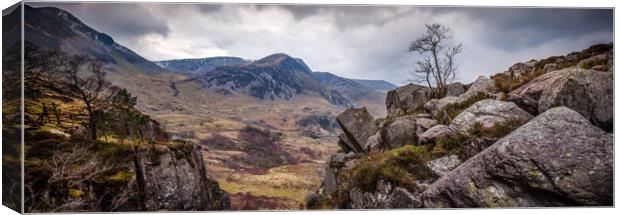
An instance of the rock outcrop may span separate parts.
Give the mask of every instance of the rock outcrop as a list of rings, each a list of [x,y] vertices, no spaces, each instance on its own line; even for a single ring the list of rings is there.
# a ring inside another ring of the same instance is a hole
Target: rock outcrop
[[[227,193],[220,189],[216,181],[212,179],[208,178],[204,162],[200,150],[195,146],[187,146],[187,148],[181,148],[177,149],[166,147],[157,147],[156,151],[151,153],[159,154],[159,156],[151,156],[143,158],[142,163],[144,170],[144,180],[146,195],[145,201],[146,209],[150,211],[167,210],[173,211],[202,210],[215,210],[230,209],[230,201]]]
[[[467,132],[473,128],[476,123],[480,124],[484,130],[492,128],[498,124],[512,121],[518,124],[522,124],[530,120],[533,116],[520,108],[513,103],[490,99],[486,99],[478,102],[466,109],[453,119],[449,126],[452,128],[461,132]]]
[[[601,206],[613,204],[613,137],[592,124],[577,112],[565,107],[557,107],[543,113],[461,165],[430,186],[422,195],[423,207],[530,207],[576,205],[596,205]]]
[[[386,104],[388,116],[398,116],[406,114],[422,108],[425,103],[428,102],[429,98],[428,94],[429,92],[428,88],[420,85],[409,84],[405,86],[397,88],[388,92],[386,99]]]
[[[425,103],[423,107],[428,112],[434,116],[437,116],[440,111],[444,110],[446,106],[464,102],[465,101],[481,93],[489,95],[488,94],[492,93],[495,87],[493,80],[492,80],[485,76],[479,76],[477,80],[472,83],[467,90],[467,91],[457,96],[453,96],[449,95],[440,99],[432,99]]]
[[[422,133],[418,138],[418,144],[421,145],[425,144],[434,143],[438,138],[447,137],[455,134],[458,132],[446,125],[437,125]]]
[[[352,151],[359,153],[365,152],[366,144],[370,136],[374,135],[376,131],[375,120],[366,108],[349,108],[344,112],[337,117],[337,121],[343,131],[340,140],[345,142],[349,146]]]
[[[392,149],[400,147],[407,145],[417,144],[416,129],[416,121],[415,117],[400,117],[390,124],[385,128],[385,138],[386,143],[385,145],[388,149]]]
[[[613,127],[613,73],[589,70],[571,67],[566,69],[550,72],[542,75],[523,85],[510,93],[511,98],[509,99],[530,112],[542,112],[550,108],[560,106],[566,106],[575,110],[586,117],[594,124],[609,132]]]
[[[352,189],[349,193],[350,200],[348,204],[348,208],[353,209],[371,209],[394,208],[413,208],[420,207],[421,203],[419,197],[410,193],[407,189],[393,185],[380,179],[377,183],[377,188],[375,192],[365,192],[357,188]]]
[[[565,72],[564,76],[555,81],[543,91],[539,100],[538,111],[543,112],[551,108],[559,106],[566,106],[576,111],[596,125],[607,131],[613,130],[613,74],[608,72],[603,72],[592,70],[575,69],[571,71]]]

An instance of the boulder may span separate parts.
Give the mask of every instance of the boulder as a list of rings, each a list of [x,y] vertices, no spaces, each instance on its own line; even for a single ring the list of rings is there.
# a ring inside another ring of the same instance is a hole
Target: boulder
[[[438,122],[435,120],[427,118],[417,118],[415,122],[416,122],[416,133],[415,131],[416,137],[422,136],[421,135],[426,131],[434,126],[438,125]]]
[[[608,72],[603,72],[572,67],[547,73],[538,77],[509,93],[513,101],[521,107],[529,112],[536,106],[536,112],[541,112],[557,106],[566,106],[575,110],[586,117],[594,124],[602,128],[607,131],[611,131],[613,119],[613,74]],[[536,100],[536,104],[532,103]]]
[[[343,153],[337,153],[329,157],[328,163],[331,168],[339,168],[344,166],[345,162],[345,154]]]
[[[443,207],[534,207],[557,206],[613,206],[613,139],[612,135],[593,125],[577,112],[565,107],[558,107],[546,111],[459,166],[434,183],[423,192],[421,196],[424,207],[434,208]]]
[[[341,114],[337,117],[337,121],[349,142],[353,151],[360,153],[364,152],[363,145],[364,147],[369,137],[376,132],[375,120],[365,107],[363,108],[350,108],[346,110]]]
[[[422,145],[432,143],[434,143],[436,139],[443,137],[448,137],[448,136],[456,134],[457,133],[453,129],[448,126],[444,125],[437,125],[422,133],[418,138],[418,145]]]
[[[534,116],[523,110],[513,103],[490,99],[486,99],[475,103],[455,117],[452,121],[449,126],[454,129],[463,133],[466,133],[473,128],[476,123],[482,124],[482,128],[493,128],[496,124],[506,122],[510,120],[514,121],[519,124],[522,124],[530,120]]]
[[[463,84],[459,82],[455,82],[451,84],[450,84],[445,88],[447,88],[447,92],[446,96],[458,96],[464,93],[465,92],[465,88]]]
[[[379,151],[387,147],[383,146],[383,144],[382,137],[379,131],[376,134],[370,137],[369,138],[367,142],[365,147],[366,151],[370,152]]]
[[[484,93],[488,93],[492,92],[495,88],[495,84],[493,80],[485,76],[479,76],[470,86],[466,92],[464,93],[466,97],[463,97],[465,100],[471,96],[472,96],[480,92]]]
[[[406,114],[414,111],[414,110],[422,108],[425,103],[429,100],[428,93],[428,88],[420,85],[408,84],[410,85],[403,86],[390,91],[387,93],[386,100],[385,104],[386,104],[388,116],[397,116]]]
[[[477,137],[473,138],[470,138],[461,143],[461,145],[458,149],[456,153],[458,156],[460,160],[465,161],[472,157],[481,152],[485,149],[490,146],[497,141],[497,138]]]
[[[349,197],[348,208],[353,209],[375,209],[398,208],[415,208],[420,206],[419,196],[413,194],[404,188],[392,185],[390,182],[386,182],[380,179],[377,183],[377,189],[373,192],[365,192],[356,187],[349,191]]]
[[[460,97],[451,96],[447,96],[440,99],[431,99],[429,102],[425,103],[424,108],[426,111],[431,113],[431,115],[435,116],[447,106],[451,104],[455,104],[464,101],[464,99]]]
[[[228,195],[225,191],[221,190],[216,182],[208,177],[201,151],[195,146],[191,146],[191,150],[188,151],[165,147],[156,147],[157,152],[150,152],[156,156],[143,156],[140,162],[144,171],[145,203],[146,209],[150,211],[167,210],[175,211],[198,210],[215,210],[230,209],[230,200]]]
[[[596,125],[607,131],[613,131],[613,74],[608,72],[603,72],[592,70],[574,69],[567,72],[563,77],[558,79],[551,84],[543,91],[538,103],[538,111],[543,112],[553,107],[564,106],[568,107],[576,111]]]
[[[405,145],[412,145],[417,143],[416,130],[416,121],[415,117],[408,116],[406,117],[400,117],[390,124],[385,128],[385,141],[383,145],[389,149],[393,149],[401,147]]]
[[[556,63],[548,63],[543,66],[543,70],[545,73],[556,70],[558,68],[558,64]]]
[[[433,160],[432,160],[427,163],[427,167],[436,175],[440,177],[442,177],[458,166],[462,163],[460,159],[459,159],[457,155],[448,155],[450,156],[446,156]]]
[[[347,153],[351,151],[358,153],[363,151],[363,147],[359,145],[355,144],[348,138],[346,134],[342,133],[339,135],[339,139],[338,143],[341,147],[345,153]]]
[[[533,99],[529,97],[516,95],[509,95],[507,101],[515,103],[517,106],[524,110],[533,115],[538,115],[538,101]]]
[[[447,106],[453,104],[461,103],[480,93],[484,93],[488,94],[492,92],[495,88],[494,81],[490,79],[485,76],[479,76],[477,80],[472,83],[467,91],[457,96],[447,96],[440,99],[432,99],[428,101],[428,102],[424,104],[424,108],[426,111],[431,113],[431,115],[435,116]]]
[[[601,54],[593,56],[589,58],[579,61],[576,67],[579,68],[590,69],[595,66],[599,65],[603,65],[603,66],[607,65],[608,58],[609,58],[608,54],[604,53],[606,54]]]
[[[336,191],[337,191],[338,187],[337,179],[335,169],[331,168],[328,166],[325,167],[323,182],[323,192],[327,194],[330,194]]]

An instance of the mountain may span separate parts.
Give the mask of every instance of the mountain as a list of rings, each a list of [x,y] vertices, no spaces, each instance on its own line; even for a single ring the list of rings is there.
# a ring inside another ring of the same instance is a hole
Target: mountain
[[[361,84],[353,80],[345,78],[326,72],[313,72],[312,74],[313,78],[323,85],[331,89],[335,90],[348,97],[354,100],[358,100],[378,93],[376,90]]]
[[[312,77],[312,72],[302,60],[293,58],[285,54],[277,53],[263,58],[257,61],[247,64],[228,66],[221,66],[210,72],[188,80],[185,82],[198,82],[207,88],[213,89],[222,94],[229,95],[244,93],[257,98],[275,100],[276,98],[289,100],[298,95],[317,95],[327,100],[332,104],[342,106],[352,106],[353,102],[335,90],[329,89],[322,85]]]
[[[88,26],[71,14],[61,9],[50,7],[42,7],[34,8],[25,4],[25,34],[24,36],[26,43],[42,48],[60,50],[71,55],[86,54],[91,56],[106,63],[111,71],[140,72],[149,74],[161,72],[165,72],[165,70],[154,63],[148,60],[129,49],[117,43],[108,35],[100,32]],[[13,13],[7,16],[19,16],[19,13]]]
[[[373,80],[355,79],[350,79],[362,85],[376,90],[387,91],[392,90],[398,87],[398,86],[383,80]]]
[[[246,64],[252,62],[243,58],[235,57],[228,57],[225,56],[221,57],[200,58],[194,59],[182,59],[159,61],[154,62],[161,67],[166,69],[170,71],[184,74],[199,75],[207,73],[212,71],[221,66],[229,66]]]

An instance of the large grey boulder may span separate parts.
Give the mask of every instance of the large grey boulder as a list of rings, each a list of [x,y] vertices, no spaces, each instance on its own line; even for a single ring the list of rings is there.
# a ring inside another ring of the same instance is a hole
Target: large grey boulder
[[[373,135],[376,131],[375,120],[365,107],[363,108],[350,108],[346,110],[341,114],[337,117],[337,121],[341,128],[345,136],[348,141],[344,142],[351,146],[349,147],[354,151],[360,153],[365,152],[364,147],[369,137]]]
[[[478,93],[490,93],[495,89],[495,85],[493,80],[485,76],[479,76],[470,86],[466,92],[464,94],[465,98],[467,98],[474,95]]]
[[[448,137],[457,133],[457,131],[453,130],[453,129],[446,125],[437,125],[422,133],[418,138],[418,145],[421,145],[433,143],[439,138]]]
[[[467,133],[477,123],[481,124],[484,129],[492,128],[499,123],[503,123],[511,120],[516,123],[522,124],[533,118],[533,116],[520,108],[512,102],[507,102],[491,99],[487,99],[475,103],[455,117],[451,122],[449,126],[454,129],[463,133]]]
[[[529,112],[542,112],[550,108],[560,106],[566,106],[578,112],[587,118],[594,124],[602,128],[607,131],[611,131],[613,127],[613,74],[609,72],[603,72],[572,67],[547,73],[538,77],[518,88],[510,92],[510,100]]]
[[[364,192],[359,188],[355,187],[349,191],[349,195],[348,208],[355,209],[375,209],[398,208],[415,208],[421,205],[419,197],[419,194],[413,194],[404,188],[392,185],[390,182],[386,182],[380,179],[377,183],[377,187],[375,191],[371,192]]]
[[[400,117],[395,119],[395,121],[388,125],[385,129],[385,142],[383,145],[388,147],[388,149],[393,149],[401,147],[405,145],[413,145],[417,143],[416,130],[416,118],[412,116],[408,116],[404,117]]]
[[[434,208],[443,207],[532,207],[555,206],[613,206],[613,136],[593,125],[577,112],[565,107],[557,107],[543,113],[467,161],[434,183],[421,194],[424,207]]]
[[[427,118],[416,118],[415,122],[416,124],[416,133],[415,131],[416,137],[418,137],[422,135],[422,134],[431,128],[439,124],[438,123],[436,120]]]
[[[464,93],[465,92],[465,88],[463,84],[459,82],[455,82],[450,84],[446,87],[447,93],[446,97],[447,96],[458,96]]]
[[[158,156],[143,156],[141,161],[144,174],[145,198],[145,203],[146,209],[150,211],[165,210],[174,210],[178,211],[193,210],[213,210],[230,209],[230,202],[228,194],[224,191],[220,189],[218,183],[207,177],[207,173],[201,152],[197,146],[187,146],[192,148],[189,151],[165,147],[156,147],[157,152],[150,152]]]
[[[612,131],[613,127],[613,74],[609,72],[605,72],[590,70],[575,69],[565,72],[564,76],[556,80],[543,91],[538,103],[538,111],[543,112],[553,107],[564,106],[568,107],[576,111],[596,125],[607,131]]]
[[[459,166],[462,162],[457,155],[449,155],[427,162],[427,167],[436,175],[440,177],[444,176],[445,175],[455,168]]]
[[[425,103],[423,107],[426,111],[431,113],[433,116],[437,116],[439,112],[443,111],[448,105],[456,104],[461,103],[473,97],[480,93],[486,94],[490,94],[495,88],[494,81],[485,76],[479,76],[477,80],[470,84],[470,86],[466,92],[462,93],[457,96],[450,95],[450,94],[440,99],[432,99]]]
[[[386,104],[388,116],[397,116],[404,115],[422,107],[429,100],[428,93],[428,88],[420,85],[408,84],[410,85],[403,86],[390,91],[387,93],[386,100],[385,104]]]
[[[432,116],[437,116],[439,112],[445,109],[448,105],[455,104],[459,103],[464,101],[464,98],[460,97],[452,96],[447,96],[440,99],[432,99],[426,103],[424,105],[424,109],[429,112],[430,112]]]

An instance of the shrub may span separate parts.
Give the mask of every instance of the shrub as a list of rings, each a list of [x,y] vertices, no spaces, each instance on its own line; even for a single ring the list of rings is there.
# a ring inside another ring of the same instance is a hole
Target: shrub
[[[233,150],[238,149],[236,142],[232,139],[219,133],[213,133],[210,138],[204,139],[199,141],[199,144],[207,146],[214,149],[221,150]]]
[[[469,138],[468,136],[461,134],[457,134],[455,135],[447,136],[438,138],[435,142],[435,144],[432,149],[431,154],[433,158],[441,157],[445,155],[453,153],[456,150],[461,147],[461,144]]]
[[[419,190],[413,181],[420,179],[421,180],[432,178],[432,174],[425,164],[430,158],[430,154],[424,147],[408,145],[382,153],[375,153],[365,158],[360,159],[355,167],[350,170],[346,170],[340,175],[342,181],[349,181],[349,188],[357,187],[366,192],[372,192],[376,190],[377,181],[382,180],[393,183],[397,186],[401,186],[410,190]]]
[[[598,59],[589,61],[583,63],[581,67],[584,69],[591,69],[595,66],[600,65],[606,65],[607,61],[606,59]]]

